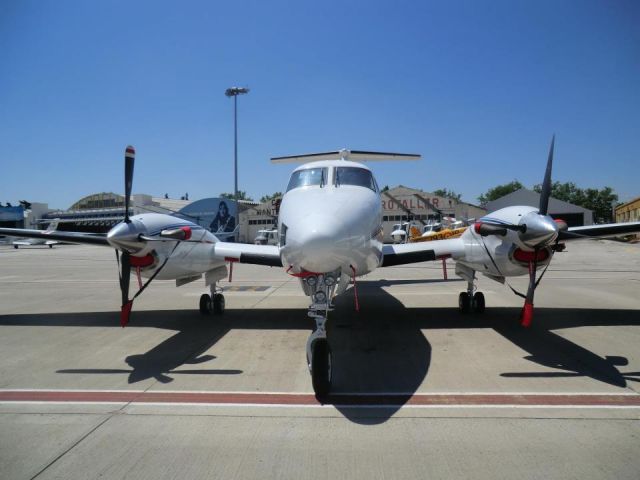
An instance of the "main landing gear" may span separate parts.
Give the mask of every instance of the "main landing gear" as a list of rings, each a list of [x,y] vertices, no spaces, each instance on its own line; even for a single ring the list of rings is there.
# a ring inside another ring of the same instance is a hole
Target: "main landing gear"
[[[215,282],[210,285],[210,290],[211,294],[205,294],[201,295],[199,305],[200,312],[202,315],[223,314],[225,309],[225,299],[222,293],[222,288],[218,287]]]
[[[482,292],[476,291],[475,280],[475,272],[467,267],[463,270],[457,266],[456,273],[466,280],[467,280],[467,292],[460,292],[459,297],[459,311],[464,314],[468,313],[472,311],[479,314],[484,313],[485,309],[485,298]]]
[[[312,303],[309,308],[308,315],[316,321],[316,328],[308,338],[306,348],[307,363],[311,374],[313,388],[317,397],[322,397],[328,395],[331,389],[332,373],[332,352],[327,338],[326,327],[328,312],[332,310],[331,302],[338,279],[336,275],[330,274],[314,274],[304,278],[303,282],[306,293],[310,295]]]

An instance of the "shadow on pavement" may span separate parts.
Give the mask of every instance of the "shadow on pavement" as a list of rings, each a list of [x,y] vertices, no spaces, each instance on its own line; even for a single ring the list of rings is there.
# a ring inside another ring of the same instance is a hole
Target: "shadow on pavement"
[[[529,354],[525,358],[545,368],[538,372],[501,372],[504,378],[585,376],[609,385],[626,388],[628,381],[640,382],[640,372],[621,373],[617,367],[628,365],[628,359],[619,352],[607,352],[607,356],[601,356],[557,334],[552,330],[588,326],[640,325],[640,312],[633,310],[538,308],[533,326],[525,330],[518,325],[519,308],[488,308],[484,315],[461,315],[456,308],[407,308],[383,289],[385,282],[360,282],[358,286],[361,310],[355,313],[353,294],[349,291],[336,300],[336,310],[330,314],[328,336],[333,352],[334,377],[332,395],[326,401],[333,404],[349,420],[364,424],[377,424],[387,420],[410,399],[427,378],[433,350],[428,340],[430,329],[492,329]],[[163,383],[171,382],[174,375],[243,375],[242,370],[199,369],[191,370],[175,369],[190,364],[204,365],[216,358],[206,352],[232,329],[313,330],[313,321],[307,317],[305,309],[228,309],[223,317],[204,319],[195,311],[138,311],[132,315],[131,327],[173,330],[177,333],[145,353],[131,353],[125,360],[130,369],[59,369],[60,374],[82,373],[86,374],[119,373],[127,374],[130,385],[152,377]],[[119,312],[10,315],[0,316],[0,325],[110,327],[119,328]],[[371,409],[353,408],[341,404],[358,404],[358,398],[364,399],[373,394],[383,394],[381,403],[390,403],[388,407]],[[301,343],[299,359],[303,362],[305,345]]]

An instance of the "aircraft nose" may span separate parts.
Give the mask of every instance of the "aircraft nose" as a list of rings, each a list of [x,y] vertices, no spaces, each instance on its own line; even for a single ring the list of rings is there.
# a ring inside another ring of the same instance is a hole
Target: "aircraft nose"
[[[306,218],[301,222],[288,228],[286,244],[283,250],[283,254],[292,266],[312,272],[332,272],[342,265],[344,255],[340,255],[348,240],[348,236],[345,230],[333,219],[314,215]]]

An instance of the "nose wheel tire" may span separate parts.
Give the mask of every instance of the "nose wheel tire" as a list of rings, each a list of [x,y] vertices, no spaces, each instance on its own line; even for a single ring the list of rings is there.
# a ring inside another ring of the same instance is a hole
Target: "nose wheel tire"
[[[476,292],[473,297],[472,305],[473,311],[479,314],[484,313],[485,309],[485,300],[484,296],[482,292]]]
[[[213,302],[213,310],[215,314],[223,314],[225,310],[225,299],[223,295],[223,294],[218,293],[214,295]]]
[[[469,313],[471,309],[471,299],[468,293],[466,292],[460,292],[459,297],[459,311],[462,313]]]
[[[314,342],[311,361],[311,371],[313,388],[317,397],[322,397],[329,394],[331,387],[332,365],[331,351],[328,343],[326,339],[319,339]]]

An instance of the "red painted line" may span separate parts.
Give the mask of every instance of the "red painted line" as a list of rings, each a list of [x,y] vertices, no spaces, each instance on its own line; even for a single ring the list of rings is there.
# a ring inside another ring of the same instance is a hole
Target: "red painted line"
[[[329,396],[319,401],[313,394],[259,393],[176,392],[139,392],[117,391],[104,392],[98,391],[57,391],[53,390],[15,391],[0,391],[0,402],[69,402],[92,403],[100,402],[133,403],[235,404],[252,405],[279,405],[302,406],[329,404],[353,406],[400,406],[404,405],[427,406],[513,406],[534,406],[640,407],[640,395],[582,394],[538,394],[425,394],[403,395],[386,394],[374,395],[338,394]]]

